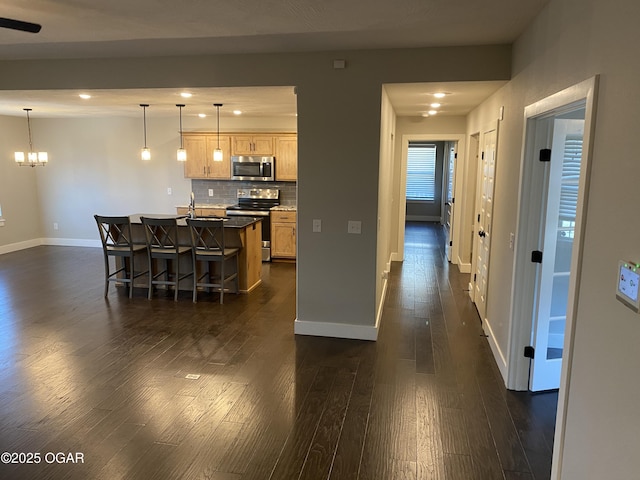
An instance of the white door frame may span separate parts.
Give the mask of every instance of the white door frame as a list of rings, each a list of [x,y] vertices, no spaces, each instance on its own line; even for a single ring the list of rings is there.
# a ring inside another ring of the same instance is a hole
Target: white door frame
[[[526,390],[528,386],[528,374],[529,360],[523,356],[523,348],[531,342],[532,317],[530,307],[530,293],[535,284],[535,266],[532,267],[530,245],[532,237],[538,234],[527,226],[534,223],[532,215],[539,215],[541,211],[530,207],[528,193],[535,179],[531,165],[540,146],[534,143],[537,120],[555,112],[565,111],[572,105],[585,105],[585,121],[583,145],[583,157],[584,168],[581,172],[571,270],[575,274],[570,281],[562,365],[555,433],[551,479],[561,477],[566,424],[566,412],[569,395],[575,333],[575,319],[580,289],[580,275],[588,194],[590,161],[593,149],[593,144],[598,77],[595,76],[526,107],[524,114],[524,132],[520,174],[520,188],[515,248],[515,257],[512,286],[510,334],[509,333],[507,389]]]
[[[406,134],[402,136],[402,156],[400,176],[400,187],[398,207],[398,252],[391,258],[395,261],[404,261],[404,244],[406,213],[406,191],[407,169],[407,156],[409,141],[446,141],[457,142],[458,164],[456,165],[455,178],[454,206],[453,221],[451,227],[453,243],[452,250],[452,263],[457,264],[458,260],[461,235],[463,228],[458,220],[462,218],[461,213],[461,209],[463,205],[462,199],[464,195],[464,187],[463,183],[464,177],[463,173],[466,169],[465,144],[465,134]]]

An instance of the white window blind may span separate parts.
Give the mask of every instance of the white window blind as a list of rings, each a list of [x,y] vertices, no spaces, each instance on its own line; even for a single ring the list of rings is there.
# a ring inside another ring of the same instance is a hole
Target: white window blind
[[[418,142],[409,142],[407,161],[407,175],[406,196],[407,200],[435,201],[435,180],[436,158],[436,145]]]

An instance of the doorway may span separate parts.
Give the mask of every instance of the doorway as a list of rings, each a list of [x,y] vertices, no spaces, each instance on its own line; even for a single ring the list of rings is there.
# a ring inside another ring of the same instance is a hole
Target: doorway
[[[449,238],[447,242],[450,248],[450,261],[454,264],[459,264],[459,252],[461,244],[461,233],[462,227],[458,219],[464,219],[462,209],[465,202],[455,200],[465,198],[467,180],[463,175],[465,171],[464,159],[465,145],[465,134],[448,134],[410,134],[402,136],[402,159],[399,178],[400,182],[398,209],[398,225],[397,252],[394,256],[394,260],[401,262],[404,258],[405,224],[408,219],[406,206],[407,196],[407,173],[409,142],[430,143],[443,142],[443,145],[448,145],[454,149],[456,166],[453,170],[453,177],[450,181],[448,175],[444,170],[448,170],[449,164],[446,160],[442,162],[438,176],[438,188],[442,185],[445,195],[447,191],[443,184],[446,178],[447,184],[451,183],[452,193],[451,200]],[[437,217],[433,220],[442,222],[442,207],[438,207]]]
[[[525,116],[524,148],[522,158],[511,311],[512,325],[509,347],[509,366],[507,378],[507,388],[515,390],[538,390],[558,389],[558,407],[555,433],[552,478],[561,468],[562,453],[564,446],[566,414],[569,391],[577,306],[580,293],[580,277],[589,181],[589,170],[595,121],[595,109],[598,77],[593,77],[526,107]]]

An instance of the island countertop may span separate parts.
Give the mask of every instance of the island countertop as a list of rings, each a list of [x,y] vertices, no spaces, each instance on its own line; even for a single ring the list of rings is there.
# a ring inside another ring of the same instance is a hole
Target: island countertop
[[[219,219],[223,219],[225,228],[244,228],[261,221],[261,217],[239,216],[234,216],[232,217],[196,217],[196,219],[210,220]],[[176,218],[179,226],[188,226],[186,221],[187,217],[182,215],[158,214],[131,214],[129,217],[132,224],[142,224],[141,217],[167,219]]]

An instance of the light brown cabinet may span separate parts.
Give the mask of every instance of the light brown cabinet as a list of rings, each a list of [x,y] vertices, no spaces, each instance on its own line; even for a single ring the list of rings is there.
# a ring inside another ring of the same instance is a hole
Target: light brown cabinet
[[[205,134],[184,134],[183,139],[184,147],[187,153],[187,160],[184,167],[184,174],[186,178],[227,179],[231,179],[230,155],[231,157],[230,137],[225,135],[221,135],[219,141],[220,148],[223,152],[223,161],[219,162],[213,160],[213,153],[218,144],[218,139],[217,135]]]
[[[223,162],[213,162],[213,152],[218,143],[217,133],[203,132],[201,133],[187,133],[183,134],[184,147],[187,152],[187,160],[184,167],[185,178],[208,179],[231,179],[231,166],[230,157],[236,155],[275,156],[275,173],[277,181],[297,181],[297,136],[293,133],[246,134],[225,133],[220,135],[220,147],[223,152]]]
[[[231,135],[231,147],[232,155],[241,156],[239,155],[270,156],[274,156],[274,137],[271,135]]]
[[[275,178],[279,181],[297,181],[297,136],[279,136],[275,138],[275,152],[276,162]]]
[[[276,211],[271,211],[271,254],[272,258],[296,259],[296,227],[297,213],[294,211]]]

